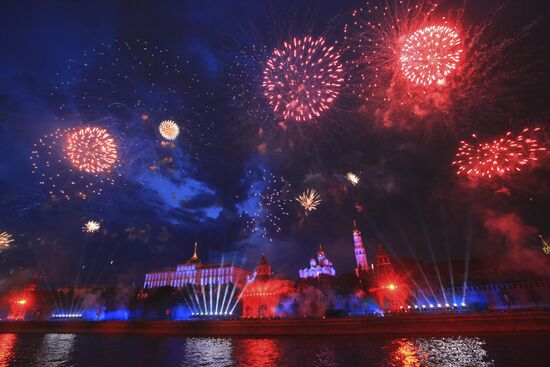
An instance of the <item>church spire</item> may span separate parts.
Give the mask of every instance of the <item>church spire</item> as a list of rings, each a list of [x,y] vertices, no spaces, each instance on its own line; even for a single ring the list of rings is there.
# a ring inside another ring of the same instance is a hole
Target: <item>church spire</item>
[[[200,263],[200,260],[197,255],[197,242],[195,242],[194,247],[194,253],[193,255],[188,262],[189,263]]]

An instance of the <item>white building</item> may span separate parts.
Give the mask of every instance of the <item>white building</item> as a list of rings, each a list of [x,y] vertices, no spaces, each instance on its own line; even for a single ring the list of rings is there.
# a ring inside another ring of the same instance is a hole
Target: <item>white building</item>
[[[318,277],[321,275],[334,276],[336,275],[335,270],[333,266],[331,261],[325,256],[325,252],[322,246],[320,246],[316,258],[311,258],[310,263],[310,267],[299,270],[299,274],[300,278],[311,278]]]
[[[175,269],[167,269],[163,271],[148,273],[145,276],[144,288],[154,288],[166,286],[170,286],[178,288],[191,284],[198,286],[204,286],[214,284],[232,284],[236,285],[247,281],[247,277],[251,275],[251,272],[239,267],[229,264],[203,265],[197,255],[197,245],[195,242],[195,248],[193,256],[185,263],[177,265]]]

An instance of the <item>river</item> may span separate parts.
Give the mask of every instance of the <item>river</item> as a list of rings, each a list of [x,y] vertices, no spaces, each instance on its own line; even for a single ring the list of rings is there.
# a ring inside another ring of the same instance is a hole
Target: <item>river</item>
[[[500,334],[473,336],[431,336],[398,338],[386,336],[314,336],[258,338],[204,337],[124,335],[56,334],[0,334],[0,367],[9,366],[230,366],[311,366],[319,367],[336,366],[547,366],[550,360],[550,334]]]

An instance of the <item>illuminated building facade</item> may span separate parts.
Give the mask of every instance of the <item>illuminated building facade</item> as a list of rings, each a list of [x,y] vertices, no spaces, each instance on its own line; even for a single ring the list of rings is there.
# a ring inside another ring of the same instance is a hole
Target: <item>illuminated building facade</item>
[[[358,229],[354,220],[353,242],[354,240],[354,250],[356,262],[356,275],[359,277],[361,273],[367,272],[369,269],[365,248],[362,240],[361,233]]]
[[[320,246],[316,257],[310,259],[310,267],[299,270],[299,274],[300,278],[316,278],[322,275],[329,276],[335,276],[336,273],[331,261],[326,257],[325,252],[322,246]]]
[[[254,280],[254,276],[248,270],[229,264],[204,265],[197,255],[197,244],[195,243],[194,255],[185,263],[177,265],[175,269],[169,269],[159,272],[146,273],[144,287],[145,294],[154,293],[161,287],[171,287],[179,290],[179,294],[183,296],[183,300],[187,314],[184,318],[192,317],[209,318],[229,317],[240,312],[238,308],[243,293],[247,285]],[[171,310],[165,309],[166,316],[171,318]],[[143,299],[149,296],[139,295]]]
[[[169,269],[158,272],[146,273],[145,278],[144,287],[145,289],[169,286],[176,288],[181,288],[188,285],[203,286],[213,284],[218,284],[222,285],[227,284],[240,284],[245,283],[247,279],[251,274],[248,270],[229,264],[203,265],[197,255],[197,244],[195,243],[194,255],[185,263],[177,265],[175,269]]]
[[[2,297],[0,304],[0,319],[13,320],[27,320],[31,319],[39,313],[40,305],[37,304],[37,282],[35,278],[33,281],[21,288],[12,288],[6,295]]]
[[[243,308],[243,317],[252,318],[265,318],[281,316],[281,304],[282,300],[294,291],[294,284],[291,280],[277,279],[272,276],[270,265],[266,258],[263,254],[261,260],[256,269],[256,279],[248,285],[242,297]]]

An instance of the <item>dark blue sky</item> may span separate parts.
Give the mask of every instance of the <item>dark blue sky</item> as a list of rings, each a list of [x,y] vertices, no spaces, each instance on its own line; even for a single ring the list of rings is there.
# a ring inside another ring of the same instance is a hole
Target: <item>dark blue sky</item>
[[[482,87],[502,90],[488,101],[479,101],[456,119],[441,115],[429,116],[412,128],[384,127],[373,115],[356,108],[341,108],[326,121],[282,129],[276,120],[265,122],[249,116],[234,101],[234,80],[229,76],[233,59],[251,45],[264,45],[268,50],[292,35],[324,35],[331,41],[341,40],[343,26],[362,1],[272,1],[54,2],[10,1],[4,4],[0,26],[0,196],[0,231],[9,231],[16,239],[11,249],[1,252],[0,273],[6,280],[20,272],[40,274],[47,283],[76,282],[77,267],[85,266],[87,282],[140,281],[146,271],[175,265],[191,256],[194,241],[199,241],[199,253],[206,262],[230,261],[252,268],[263,251],[273,263],[275,272],[296,278],[298,268],[306,265],[320,243],[324,245],[339,274],[353,270],[352,220],[356,219],[363,232],[369,256],[373,258],[376,243],[384,243],[393,255],[423,259],[464,258],[468,253],[490,257],[505,252],[510,230],[522,231],[519,240],[526,249],[539,247],[535,233],[550,235],[548,215],[548,166],[543,163],[515,179],[498,181],[483,187],[471,187],[458,180],[450,164],[459,142],[475,131],[492,137],[526,125],[548,126],[548,39],[548,7],[536,1],[505,5],[492,22],[487,43],[509,39],[513,46],[497,57],[494,69],[485,71],[490,82],[492,72],[510,75],[504,83]],[[52,200],[31,172],[30,151],[41,136],[56,129],[89,123],[88,119],[108,127],[124,144],[121,178],[99,198],[71,202]],[[282,232],[273,234],[273,243],[247,230],[243,209],[253,210],[257,203],[251,186],[260,187],[263,169],[290,183],[289,214],[281,220]],[[161,73],[161,63],[143,69],[156,71],[159,89],[174,88],[169,98],[147,88],[148,77],[128,68],[131,55],[146,43],[161,60],[170,60],[182,67],[176,78]],[[154,172],[149,167],[167,154],[157,148],[152,119],[185,120],[184,132],[169,155],[175,162]],[[74,95],[108,93],[97,77],[120,81],[117,72],[129,74],[134,91],[118,85],[117,101],[94,100],[91,107],[75,104]],[[306,217],[292,198],[309,186],[319,189],[324,201],[319,210]],[[465,7],[464,28],[489,18],[500,2],[494,1]],[[82,233],[81,226],[88,219],[101,220],[104,232],[93,235]],[[342,176],[349,171],[361,173],[362,184],[353,189]],[[129,115],[112,109],[113,102],[131,106]],[[523,71],[512,60],[516,58],[531,60]],[[119,53],[109,50],[108,45],[129,45]],[[138,119],[146,108],[151,116],[151,123]],[[531,23],[524,38],[517,37]],[[166,105],[168,111],[159,112],[158,105]],[[251,81],[258,77],[250,67]]]

